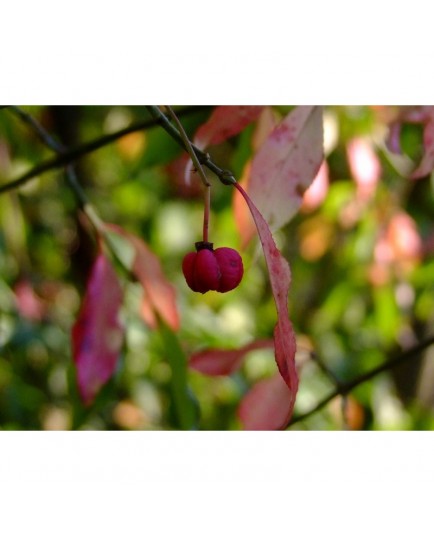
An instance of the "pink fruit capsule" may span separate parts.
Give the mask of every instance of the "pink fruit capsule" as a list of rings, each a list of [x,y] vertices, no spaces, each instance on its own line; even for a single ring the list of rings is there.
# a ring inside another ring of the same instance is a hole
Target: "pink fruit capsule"
[[[243,265],[241,257],[237,251],[231,248],[224,247],[213,250],[213,243],[205,242],[197,242],[196,245],[197,252],[188,253],[184,258],[182,266],[184,276],[189,287],[196,292],[205,293],[210,290],[214,290],[222,293],[230,291],[238,286],[243,276]]]

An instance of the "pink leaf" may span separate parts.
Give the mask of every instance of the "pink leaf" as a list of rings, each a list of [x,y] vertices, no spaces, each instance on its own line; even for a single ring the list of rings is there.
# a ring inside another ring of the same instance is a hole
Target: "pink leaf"
[[[141,307],[141,311],[143,318],[151,328],[157,328],[156,312],[162,318],[171,329],[175,331],[179,329],[180,324],[180,320],[176,302],[176,295],[174,287],[167,279],[162,270],[161,264],[158,257],[152,252],[142,239],[113,224],[106,224],[107,229],[120,235],[127,239],[134,249],[134,258],[131,270],[141,284],[145,293]]]
[[[239,133],[253,121],[257,119],[264,106],[217,106],[208,120],[197,131],[194,137],[194,143],[202,149],[207,146],[221,143],[227,139]]]
[[[298,106],[285,119],[274,128],[253,159],[249,176],[247,180],[247,191],[265,220],[273,230],[280,228],[291,219],[301,206],[304,193],[315,177],[323,160],[323,139],[322,108],[317,106]]]
[[[424,125],[423,141],[424,149],[424,155],[414,171],[410,175],[410,179],[418,179],[429,175],[434,169],[434,106],[401,106],[397,116],[389,126],[389,133],[386,141],[386,145],[390,151],[399,154],[401,153],[400,138],[401,127],[403,123],[420,124]]]
[[[280,430],[285,428],[291,417],[293,404],[291,391],[280,375],[276,374],[275,376],[260,381],[256,383],[243,399],[238,409],[238,415],[243,425],[244,429],[256,431],[263,430]]]
[[[256,228],[248,207],[244,201],[242,196],[234,195],[233,198],[233,212],[235,221],[240,237],[240,245],[241,249],[245,249],[250,241],[256,233]],[[249,160],[245,166],[242,176],[238,182],[238,183],[243,189],[248,190],[248,182],[250,177],[251,163]]]
[[[255,341],[246,345],[239,349],[230,350],[218,349],[209,349],[198,352],[192,355],[189,361],[189,367],[197,371],[210,376],[229,375],[236,371],[241,365],[247,353],[253,350],[265,348],[271,348],[275,346],[272,340],[263,340],[259,341]]]
[[[46,306],[34,291],[33,287],[29,280],[21,279],[14,287],[15,299],[18,310],[21,316],[31,321],[41,321],[46,311]]]
[[[347,144],[347,156],[352,176],[357,184],[359,197],[365,199],[371,197],[375,192],[381,173],[381,165],[378,157],[369,141],[359,137],[351,139]]]
[[[263,250],[269,274],[272,291],[276,306],[278,319],[274,332],[275,354],[276,361],[280,374],[284,380],[289,391],[287,402],[287,414],[289,419],[292,414],[298,387],[298,378],[295,365],[296,342],[292,325],[289,319],[287,300],[291,278],[289,265],[277,248],[267,223],[250,198],[239,184],[234,185],[244,198],[250,210],[256,225]]]
[[[80,394],[85,404],[90,404],[100,389],[110,378],[115,370],[122,344],[123,336],[123,328],[119,322],[118,315],[122,302],[123,294],[115,270],[101,251],[94,264],[87,284],[85,296],[77,319],[72,329],[72,341],[73,357],[77,370],[77,381]]]

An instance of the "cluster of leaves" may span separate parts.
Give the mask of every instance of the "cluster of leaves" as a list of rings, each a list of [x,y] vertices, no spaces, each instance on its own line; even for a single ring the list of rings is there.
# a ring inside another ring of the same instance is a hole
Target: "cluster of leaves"
[[[384,362],[390,355],[429,335],[433,317],[433,185],[428,176],[433,167],[432,108],[332,107],[224,107],[190,109],[181,120],[193,143],[242,180],[235,186],[225,186],[211,176],[213,195],[211,233],[216,245],[241,249],[246,277],[238,289],[224,296],[213,293],[195,295],[186,286],[180,269],[182,258],[200,237],[202,214],[202,186],[181,148],[159,127],[130,132],[76,163],[79,180],[100,219],[77,217],[75,196],[64,181],[64,170],[55,168],[0,199],[0,424],[1,428],[48,429],[281,429],[302,415],[331,390]],[[364,383],[344,399],[344,412],[335,399],[322,410],[292,426],[300,429],[370,428],[432,428],[430,361],[419,358]],[[27,109],[51,134],[60,136],[66,146],[104,135],[143,120],[144,109],[121,107],[57,109],[32,107]],[[5,109],[0,122],[0,186],[52,153]],[[66,116],[69,120],[69,139],[61,123]]]

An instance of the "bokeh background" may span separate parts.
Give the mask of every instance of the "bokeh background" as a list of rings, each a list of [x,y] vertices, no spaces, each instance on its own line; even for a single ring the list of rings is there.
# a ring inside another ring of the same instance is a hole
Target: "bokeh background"
[[[348,382],[434,333],[434,179],[430,175],[414,181],[407,177],[423,155],[423,123],[405,121],[400,132],[401,154],[394,154],[386,144],[390,125],[403,111],[398,107],[352,106],[327,106],[324,110],[324,143],[326,160],[298,215],[274,237],[291,266],[290,315],[298,338],[300,386],[294,415],[302,415],[336,387],[333,377]],[[64,169],[46,171],[16,191],[0,195],[0,430],[177,430],[171,385],[172,373],[162,332],[149,329],[138,313],[141,287],[124,277],[126,299],[121,314],[126,327],[125,343],[116,373],[90,408],[85,408],[78,397],[72,360],[70,331],[78,313],[89,271],[96,253],[95,238],[66,181]],[[160,127],[130,133],[80,158],[75,165],[78,179],[101,218],[142,237],[160,258],[166,276],[176,287],[182,322],[178,337],[186,356],[206,347],[238,348],[256,339],[271,338],[276,316],[266,270],[256,239],[243,252],[245,279],[236,291],[226,294],[194,294],[187,288],[180,269],[183,257],[201,237],[203,207],[201,183],[197,177],[187,187],[178,166],[182,150]],[[295,430],[425,430],[434,428],[434,349],[429,350],[361,384],[346,397],[344,418],[341,397],[336,397],[319,412],[289,427]],[[199,430],[239,430],[236,410],[241,399],[255,382],[276,373],[273,353],[269,349],[249,352],[240,370],[229,377],[210,378],[190,370],[187,381],[197,409]],[[24,106],[54,137],[71,148],[149,118],[144,107],[120,106]],[[54,154],[7,108],[0,110],[0,184],[6,183]],[[215,245],[239,248],[240,242],[234,215],[233,190],[210,176],[213,185],[210,235]],[[254,151],[256,127],[254,123],[238,135],[209,150],[214,160],[240,178]],[[213,106],[175,107],[189,136],[212,114]],[[274,106],[269,110],[277,119],[285,117],[292,107]]]

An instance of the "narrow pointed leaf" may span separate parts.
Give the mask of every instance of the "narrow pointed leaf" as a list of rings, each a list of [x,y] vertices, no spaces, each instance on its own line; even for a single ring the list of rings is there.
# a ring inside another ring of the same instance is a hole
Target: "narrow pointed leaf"
[[[304,193],[310,185],[317,174],[323,159],[323,135],[322,108],[318,106],[299,106],[290,112],[285,119],[274,128],[252,160],[250,171],[246,186],[249,195],[272,230],[277,230],[290,221],[302,204]]]
[[[161,339],[165,355],[171,368],[170,387],[174,413],[178,427],[184,430],[191,430],[196,428],[197,412],[196,403],[189,389],[187,381],[187,358],[175,333],[169,329],[167,325],[163,324],[160,327]]]
[[[290,267],[276,246],[268,225],[250,198],[239,184],[234,185],[244,198],[252,214],[259,236],[263,250],[269,274],[272,291],[276,306],[277,314],[277,323],[274,330],[275,358],[280,373],[289,391],[287,402],[287,414],[289,419],[292,414],[298,387],[298,378],[295,365],[296,342],[292,325],[289,319],[288,306],[288,294],[291,280]],[[263,404],[267,404],[267,398]],[[252,411],[256,410],[252,407]]]
[[[118,317],[123,297],[123,293],[115,271],[106,257],[100,251],[94,264],[87,284],[85,296],[77,319],[72,329],[72,341],[73,357],[77,371],[77,381],[80,394],[85,404],[90,404],[101,388],[111,377],[115,371],[123,340],[123,328]]]
[[[230,350],[220,349],[209,349],[198,352],[192,355],[189,361],[189,367],[197,371],[210,376],[222,376],[229,375],[236,371],[242,364],[247,354],[253,350],[265,348],[274,348],[273,340],[262,340],[260,341],[255,341],[246,345],[239,349]]]

